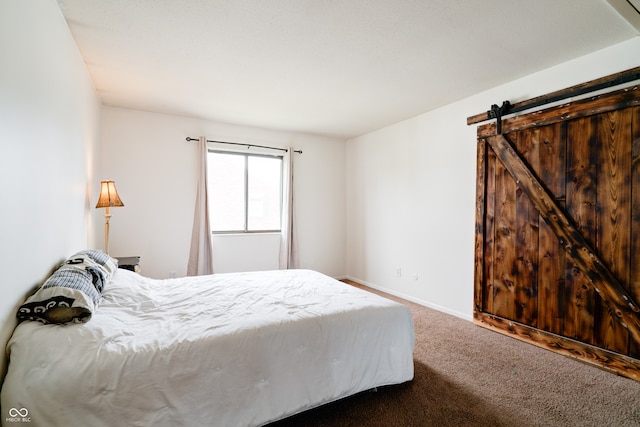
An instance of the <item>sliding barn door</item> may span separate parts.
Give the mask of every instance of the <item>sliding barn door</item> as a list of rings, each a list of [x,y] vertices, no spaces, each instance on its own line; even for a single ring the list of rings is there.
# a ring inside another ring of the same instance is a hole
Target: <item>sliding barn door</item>
[[[640,258],[640,95],[637,87],[502,121],[502,134],[496,134],[495,123],[478,127],[478,142],[474,320],[479,324],[554,351],[605,367],[628,377],[640,380]]]

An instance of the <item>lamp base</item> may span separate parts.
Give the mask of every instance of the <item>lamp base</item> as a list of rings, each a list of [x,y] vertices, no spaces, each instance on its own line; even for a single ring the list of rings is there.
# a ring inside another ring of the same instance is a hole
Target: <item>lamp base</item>
[[[109,255],[109,222],[112,215],[109,212],[109,207],[106,207],[105,214],[105,224],[104,228],[105,240],[105,253]]]

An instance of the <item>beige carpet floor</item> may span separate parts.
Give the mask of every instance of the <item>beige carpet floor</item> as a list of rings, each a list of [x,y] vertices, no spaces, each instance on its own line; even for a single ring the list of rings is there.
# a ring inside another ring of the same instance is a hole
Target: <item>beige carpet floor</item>
[[[468,321],[425,307],[385,295],[410,307],[414,321],[416,337],[414,381],[404,384],[379,388],[377,392],[365,392],[303,413],[278,422],[272,426],[514,426],[522,427],[547,426],[640,426],[640,383],[599,369],[480,327]]]

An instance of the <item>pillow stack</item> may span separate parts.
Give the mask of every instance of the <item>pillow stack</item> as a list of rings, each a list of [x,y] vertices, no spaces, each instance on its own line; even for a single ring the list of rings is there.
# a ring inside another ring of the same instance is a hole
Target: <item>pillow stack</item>
[[[85,250],[75,254],[67,259],[23,305],[19,307],[17,315],[18,321],[31,320],[49,323],[59,324],[85,322],[89,320],[102,296],[105,286],[109,281],[117,268],[117,261],[105,253],[99,250]]]

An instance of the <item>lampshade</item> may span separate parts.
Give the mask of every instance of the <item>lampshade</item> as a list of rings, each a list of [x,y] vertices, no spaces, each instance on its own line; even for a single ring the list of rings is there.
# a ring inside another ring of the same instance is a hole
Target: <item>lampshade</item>
[[[114,181],[106,180],[101,182],[101,188],[98,202],[97,203],[96,208],[115,207],[123,207],[124,205],[118,195],[115,185]]]

